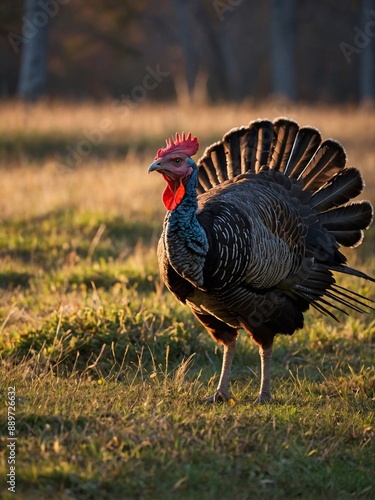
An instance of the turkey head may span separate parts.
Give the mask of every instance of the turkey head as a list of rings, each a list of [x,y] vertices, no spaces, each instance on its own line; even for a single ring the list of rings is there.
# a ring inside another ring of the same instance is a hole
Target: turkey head
[[[196,137],[192,137],[190,132],[187,137],[183,132],[181,138],[177,132],[174,138],[166,139],[166,148],[159,149],[153,163],[149,167],[148,172],[158,171],[166,181],[167,185],[163,193],[162,200],[167,210],[174,210],[180,203],[184,197],[185,193],[185,184],[190,177],[193,171],[196,166],[190,157],[198,151],[199,145],[198,141]]]

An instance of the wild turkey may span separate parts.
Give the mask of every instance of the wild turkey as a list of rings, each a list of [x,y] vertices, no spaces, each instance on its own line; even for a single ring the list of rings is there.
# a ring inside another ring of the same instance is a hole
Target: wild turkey
[[[224,345],[222,370],[216,393],[203,401],[212,402],[230,399],[229,378],[239,328],[244,329],[259,347],[261,362],[261,385],[257,401],[261,403],[270,399],[270,369],[273,340],[276,334],[291,334],[304,326],[303,314],[310,306],[336,319],[331,309],[342,310],[342,305],[363,313],[369,307],[364,300],[369,300],[336,284],[333,271],[375,281],[360,271],[347,266],[345,257],[339,250],[340,245],[353,247],[359,245],[372,219],[372,205],[366,201],[348,203],[363,190],[362,176],[356,168],[346,166],[346,154],[340,143],[330,139],[322,141],[319,131],[310,127],[299,127],[296,122],[280,117],[274,121],[262,120],[251,122],[249,126],[234,129],[225,134],[222,140],[208,147],[197,165],[191,158],[199,149],[198,138],[183,134],[167,140],[167,147],[159,150],[148,170],[160,172],[167,183],[162,198],[167,211],[158,249],[160,270],[166,286],[179,301],[187,305],[216,341]]]

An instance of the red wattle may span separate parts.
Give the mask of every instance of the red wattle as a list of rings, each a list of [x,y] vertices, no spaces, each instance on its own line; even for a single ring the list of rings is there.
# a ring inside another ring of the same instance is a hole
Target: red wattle
[[[163,193],[162,198],[163,203],[167,210],[174,210],[181,202],[185,194],[185,187],[182,182],[178,187],[175,192],[167,181],[167,185]]]
[[[174,200],[174,194],[171,188],[170,188],[168,184],[163,192],[162,199],[163,203],[167,210],[173,210],[178,205],[175,205]]]
[[[174,198],[177,205],[181,203],[182,199],[184,198],[185,192],[185,187],[182,182],[174,194]]]

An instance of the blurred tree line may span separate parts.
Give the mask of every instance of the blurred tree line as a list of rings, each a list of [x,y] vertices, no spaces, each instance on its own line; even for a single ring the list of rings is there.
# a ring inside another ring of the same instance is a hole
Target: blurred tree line
[[[76,0],[2,0],[0,4],[0,96],[16,96],[31,100],[47,95],[64,98],[113,98],[140,100],[144,98],[187,101],[262,99],[275,95],[292,100],[340,102],[375,102],[375,0],[266,0],[190,0],[161,0],[157,2],[150,0],[92,0],[88,2]]]

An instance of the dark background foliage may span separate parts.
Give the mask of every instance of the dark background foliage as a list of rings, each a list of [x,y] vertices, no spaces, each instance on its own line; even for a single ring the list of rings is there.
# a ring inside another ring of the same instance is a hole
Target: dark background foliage
[[[375,2],[371,0],[340,0],[316,1],[275,0],[263,1],[219,0],[194,0],[187,2],[176,0],[163,0],[156,2],[149,0],[93,0],[89,2],[73,0],[3,0],[0,5],[0,92],[3,98],[17,94],[23,49],[33,41],[23,24],[27,3],[34,3],[35,10],[48,13],[48,73],[46,91],[50,96],[62,98],[88,98],[103,99],[128,93],[141,82],[147,67],[160,68],[171,75],[167,83],[154,91],[151,99],[173,100],[196,99],[215,101],[220,100],[240,101],[247,98],[262,99],[275,94],[281,94],[293,100],[335,102],[355,102],[373,99],[375,36]],[[284,80],[284,87],[280,87],[280,78]]]

